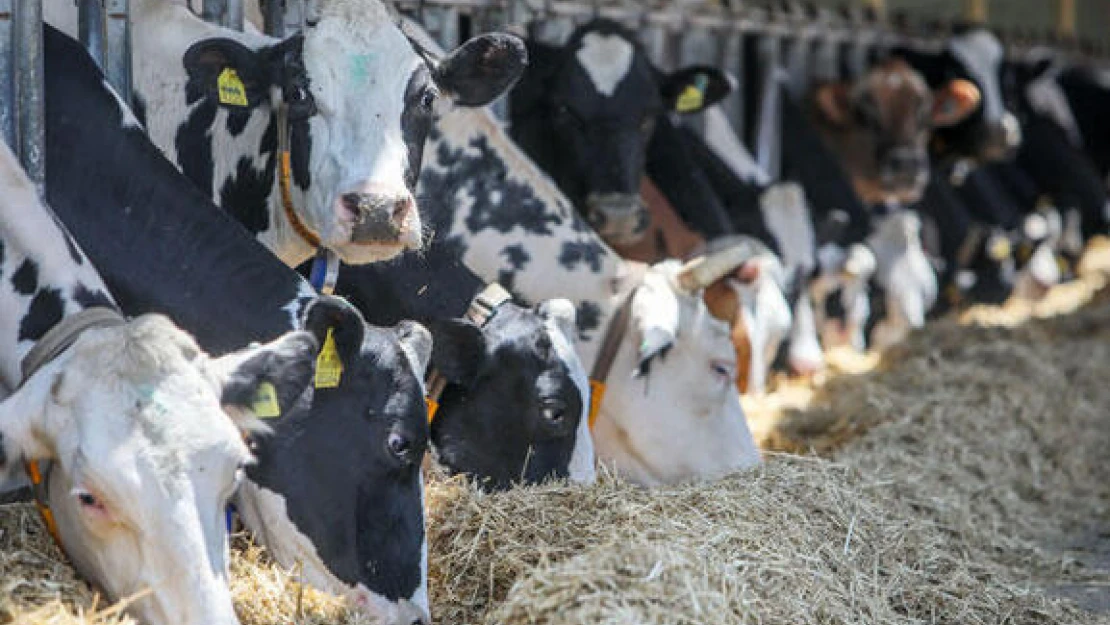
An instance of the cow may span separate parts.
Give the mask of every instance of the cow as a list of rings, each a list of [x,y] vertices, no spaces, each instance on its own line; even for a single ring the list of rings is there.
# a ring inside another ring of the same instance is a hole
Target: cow
[[[1110,74],[1103,68],[1094,63],[1083,63],[1062,69],[1056,79],[1058,85],[1066,99],[1069,111],[1074,121],[1074,131],[1078,136],[1080,145],[1092,160],[1103,180],[1107,180],[1110,175],[1110,134],[1107,130],[1104,120],[1104,113],[1110,105]]]
[[[280,565],[296,569],[307,583],[345,597],[383,624],[428,623],[421,463],[428,439],[423,377],[431,352],[431,336],[414,322],[385,329],[367,325],[355,308],[335,298],[318,297],[310,285],[257,242],[231,216],[218,208],[163,156],[78,43],[48,27],[45,37],[47,197],[98,267],[122,308],[129,313],[162,312],[193,332],[202,347],[218,354],[301,327],[311,331],[321,346],[311,388],[295,402],[265,415],[271,434],[251,438],[258,462],[249,468],[236,502],[241,518]]]
[[[588,428],[589,388],[584,367],[574,351],[575,309],[568,300],[548,300],[531,309],[517,304],[496,283],[489,287],[462,263],[455,250],[434,238],[419,256],[405,255],[389,263],[343,267],[335,291],[346,297],[374,323],[393,324],[405,319],[416,319],[430,328],[434,343],[431,366],[441,380],[437,409],[431,420],[430,439],[437,460],[451,472],[468,475],[484,488],[502,490],[516,483],[536,483],[556,477],[589,484],[595,477],[593,447]]]
[[[738,352],[748,352],[748,375],[739,385],[753,394],[764,390],[770,367],[782,343],[793,326],[791,307],[784,294],[793,286],[779,252],[784,247],[774,236],[761,210],[764,187],[750,179],[741,179],[691,131],[669,116],[660,116],[648,149],[646,169],[667,205],[682,221],[691,225],[700,237],[708,239],[712,249],[736,240],[735,236],[748,236],[757,252],[730,276],[728,283],[737,302],[730,307],[740,314],[745,331],[740,335],[734,330],[733,337],[743,339],[734,345]],[[812,363],[821,358],[819,348],[808,360],[803,353],[792,352],[791,365],[796,371],[810,372],[820,366]],[[794,346],[811,345],[817,341],[815,336],[812,344],[799,340]],[[686,256],[700,248],[694,247],[685,251]]]
[[[920,73],[932,89],[940,88],[954,80],[968,81],[975,86],[979,94],[977,105],[970,115],[965,115],[960,122],[939,128],[933,134],[930,144],[931,159],[936,166],[947,169],[957,161],[965,159],[978,163],[1005,160],[1020,146],[1022,136],[1019,121],[1006,105],[1001,86],[1004,49],[996,36],[984,27],[971,24],[957,25],[952,34],[940,49],[896,45],[889,53],[904,59]]]
[[[47,526],[78,571],[113,600],[132,598],[127,611],[151,625],[237,624],[228,585],[228,543],[222,512],[251,456],[240,432],[264,427],[253,415],[254,396],[266,385],[274,402],[287,407],[309,383],[317,342],[306,332],[292,332],[265,344],[218,358],[209,357],[190,336],[159,314],[125,320],[90,260],[41,201],[10,149],[0,143],[0,240],[3,244],[2,345],[0,380],[15,391],[0,404],[0,471],[26,461]]]
[[[466,265],[484,280],[496,280],[525,301],[535,302],[555,296],[569,298],[577,308],[578,354],[588,369],[598,407],[592,429],[597,458],[638,483],[652,484],[709,479],[759,463],[759,456],[744,417],[735,383],[737,364],[727,324],[710,316],[699,291],[742,264],[753,252],[740,246],[686,263],[667,261],[650,266],[621,260],[575,211],[572,204],[511,140],[489,112],[453,108],[437,118],[418,192],[443,200],[424,207],[436,237],[455,247]]]
[[[959,124],[979,106],[979,91],[969,80],[953,79],[931,92],[920,75],[901,58],[891,57],[874,64],[863,76],[851,81],[825,82],[812,91],[811,115],[815,126],[850,176],[857,195],[867,204],[895,202],[909,205],[921,198],[929,176],[928,141],[933,130]]]
[[[201,21],[183,4],[158,0],[136,0],[132,5],[132,63],[138,115],[155,142],[182,171],[226,210],[230,210],[288,265],[295,266],[312,257],[320,245],[331,249],[347,262],[358,264],[386,259],[421,245],[422,228],[413,192],[434,107],[443,99],[465,106],[483,105],[499,95],[518,77],[525,63],[524,43],[510,35],[484,35],[466,43],[435,67],[429,67],[396,27],[395,18],[379,0],[323,0],[305,29],[283,40],[225,29]],[[46,5],[48,21],[76,37],[76,5],[58,0]]]
[[[608,243],[629,244],[641,239],[647,227],[647,214],[639,198],[645,154],[657,117],[664,112],[694,113],[726,97],[733,87],[731,78],[717,68],[693,65],[666,75],[654,68],[634,34],[613,21],[599,18],[578,27],[563,46],[555,47],[531,39],[527,42],[530,65],[509,95],[511,136],[554,180],[564,194]]]

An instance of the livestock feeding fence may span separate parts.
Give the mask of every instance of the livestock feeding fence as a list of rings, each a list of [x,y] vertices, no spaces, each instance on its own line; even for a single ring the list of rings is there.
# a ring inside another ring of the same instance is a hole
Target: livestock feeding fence
[[[759,63],[773,68],[814,42],[836,47],[847,56],[846,68],[853,73],[867,64],[869,51],[906,43],[939,43],[949,30],[948,24],[912,19],[903,13],[886,19],[882,0],[873,0],[868,8],[845,8],[836,12],[790,1],[765,5],[732,1],[730,7],[677,0],[656,4],[543,0],[395,0],[394,6],[418,19],[445,49],[452,49],[472,34],[497,30],[528,32],[542,39],[560,42],[577,25],[598,16],[613,19],[637,32],[651,58],[664,70],[691,63],[714,64],[738,76],[744,75],[744,37],[761,34]],[[42,0],[0,0],[0,131],[40,190],[45,179],[44,142]],[[79,5],[80,38],[126,102],[131,94],[129,0],[73,0]],[[1107,51],[1101,43],[1052,34],[1013,31],[999,33],[1012,54],[1034,46],[1052,46],[1077,57],[1103,58]],[[312,0],[261,0],[261,19],[268,33],[279,37],[297,30],[311,11]],[[242,31],[245,24],[245,0],[201,0],[200,15],[206,20]],[[744,135],[747,98],[742,84],[722,105],[737,130]],[[1059,2],[1060,25],[1074,24],[1076,0]],[[985,0],[967,2],[966,17],[983,16]],[[811,68],[815,77],[827,77],[838,69],[832,66]]]

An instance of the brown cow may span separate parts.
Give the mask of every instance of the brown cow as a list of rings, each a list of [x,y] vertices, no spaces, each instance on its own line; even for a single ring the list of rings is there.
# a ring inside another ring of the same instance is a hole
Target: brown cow
[[[818,85],[812,95],[812,116],[819,131],[851,177],[856,191],[864,202],[874,205],[891,201],[910,203],[917,201],[923,193],[929,175],[928,142],[933,128],[956,125],[976,110],[981,96],[977,87],[968,80],[954,79],[931,93],[920,74],[902,59],[892,57],[878,63],[862,76],[851,82],[835,82]]]

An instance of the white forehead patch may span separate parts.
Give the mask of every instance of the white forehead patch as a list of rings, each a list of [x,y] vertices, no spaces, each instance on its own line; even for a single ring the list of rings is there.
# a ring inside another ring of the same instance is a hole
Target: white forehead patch
[[[581,46],[576,53],[576,58],[597,90],[606,97],[612,97],[618,85],[628,73],[633,61],[634,49],[630,42],[618,35],[603,35],[596,33],[588,33],[582,38]]]
[[[952,38],[948,49],[965,67],[970,75],[982,89],[984,116],[988,121],[998,121],[1005,112],[999,82],[999,71],[1004,51],[998,39],[988,31],[979,30]]]

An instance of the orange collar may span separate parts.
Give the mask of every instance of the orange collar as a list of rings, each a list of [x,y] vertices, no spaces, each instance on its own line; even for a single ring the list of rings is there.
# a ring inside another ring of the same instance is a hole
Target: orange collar
[[[299,216],[295,210],[292,197],[291,166],[291,153],[289,137],[290,130],[287,107],[283,104],[277,111],[279,162],[279,185],[282,204],[285,216],[296,234],[314,248],[319,248],[321,244],[321,238],[307,226]]]

